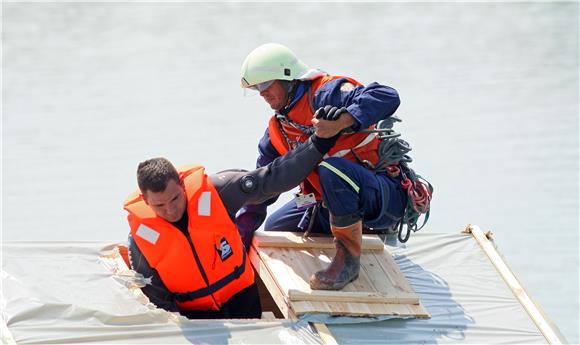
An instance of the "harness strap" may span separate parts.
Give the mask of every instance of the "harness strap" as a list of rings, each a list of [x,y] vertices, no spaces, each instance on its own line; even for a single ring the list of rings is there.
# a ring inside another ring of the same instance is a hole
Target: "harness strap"
[[[308,103],[311,111],[314,115],[315,111],[313,103],[312,85],[309,85],[308,89],[308,93],[307,95],[308,99]]]
[[[246,252],[247,251],[243,250],[243,258],[241,266],[236,266],[234,270],[229,274],[213,284],[208,286],[191,292],[181,293],[175,293],[174,295],[176,300],[180,302],[185,302],[197,299],[203,297],[208,296],[214,293],[240,277],[244,273],[246,264]]]

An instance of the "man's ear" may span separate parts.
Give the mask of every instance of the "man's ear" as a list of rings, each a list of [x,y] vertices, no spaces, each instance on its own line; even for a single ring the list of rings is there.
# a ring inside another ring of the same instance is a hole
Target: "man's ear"
[[[143,200],[147,206],[148,204],[149,206],[149,203],[146,196],[146,191],[145,193],[141,192],[140,195]]]

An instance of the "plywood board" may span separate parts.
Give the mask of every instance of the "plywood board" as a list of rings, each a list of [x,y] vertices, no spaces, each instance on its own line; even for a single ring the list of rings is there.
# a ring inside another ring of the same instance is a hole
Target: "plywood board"
[[[285,242],[278,239],[287,234],[290,239],[290,247],[270,246],[271,241],[263,241],[262,235],[258,235],[253,243],[254,247],[252,262],[260,274],[265,273],[271,281],[266,287],[276,290],[271,292],[276,303],[285,314],[298,316],[309,313],[326,313],[331,315],[370,316],[396,315],[403,316],[428,317],[428,313],[421,304],[418,296],[400,271],[388,250],[383,245],[382,250],[365,251],[361,256],[361,270],[357,279],[339,291],[331,291],[311,290],[308,281],[313,273],[328,266],[335,253],[334,245],[329,249],[325,244],[332,243],[332,237],[317,237],[308,239],[308,246],[296,246],[295,239],[297,235],[293,233],[277,232],[277,243]],[[375,235],[376,239],[370,238],[370,242],[381,241]],[[316,244],[317,240],[325,245]]]
[[[379,293],[365,292],[354,292],[336,291],[318,290],[300,291],[302,290],[289,289],[288,292],[290,301],[309,301],[332,302],[346,302],[369,303],[383,303],[406,304],[419,304],[419,298],[414,294],[390,296]]]
[[[269,232],[265,233],[261,233],[255,237],[254,244],[261,248],[269,247],[284,248],[295,248],[306,249],[310,248],[329,249],[333,249],[334,247],[333,237],[326,236],[322,237],[309,237],[303,238],[302,233],[290,232]],[[374,250],[381,251],[384,249],[384,245],[380,238],[374,235],[363,235],[362,248],[363,251]]]
[[[252,247],[250,251],[250,260],[256,272],[260,277],[262,281],[272,296],[278,307],[282,313],[286,318],[290,318],[288,304],[285,297],[282,293],[281,290],[265,264],[260,258],[256,251],[255,247]]]

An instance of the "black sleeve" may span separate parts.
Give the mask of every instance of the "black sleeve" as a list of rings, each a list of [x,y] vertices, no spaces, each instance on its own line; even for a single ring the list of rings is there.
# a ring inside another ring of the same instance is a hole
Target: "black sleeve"
[[[324,139],[313,136],[307,141],[283,156],[277,158],[268,165],[249,172],[237,170],[230,170],[209,176],[210,180],[217,190],[229,214],[234,215],[243,206],[247,204],[257,204],[293,188],[303,181],[335,143],[337,137]]]
[[[128,240],[128,252],[131,268],[144,276],[144,278],[148,281],[146,286],[141,288],[150,301],[158,307],[173,312],[177,312],[178,310],[173,294],[169,291],[161,280],[156,270],[150,267],[150,266],[130,234]]]

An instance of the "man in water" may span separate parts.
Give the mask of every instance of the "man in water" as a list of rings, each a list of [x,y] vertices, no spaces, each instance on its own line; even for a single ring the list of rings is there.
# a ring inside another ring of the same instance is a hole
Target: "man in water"
[[[241,170],[227,170],[216,174],[206,175],[202,166],[198,165],[177,169],[165,158],[153,158],[139,164],[137,174],[139,190],[127,198],[123,207],[129,212],[128,219],[131,230],[129,237],[129,256],[131,267],[150,281],[142,290],[155,305],[166,310],[180,313],[189,318],[261,318],[261,307],[253,272],[234,220],[235,215],[242,206],[261,202],[295,187],[311,172],[335,143],[342,128],[337,127],[332,131],[325,130],[323,134],[316,133],[303,144],[267,165],[249,172]],[[327,126],[330,119],[311,119],[315,128]]]

